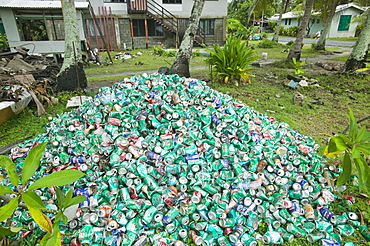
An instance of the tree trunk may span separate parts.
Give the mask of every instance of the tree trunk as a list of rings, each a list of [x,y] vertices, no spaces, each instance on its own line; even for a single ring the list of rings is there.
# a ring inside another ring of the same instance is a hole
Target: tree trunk
[[[190,77],[189,64],[190,59],[192,51],[194,39],[196,34],[199,22],[205,1],[206,0],[195,0],[194,3],[189,20],[188,26],[186,30],[178,51],[175,61],[170,69],[170,73],[175,73],[183,77]]]
[[[354,47],[349,57],[344,65],[343,71],[341,72],[352,72],[360,68],[361,68],[365,67],[364,63],[366,59],[367,52],[369,48],[370,40],[370,8],[365,11],[366,19],[364,26]]]
[[[250,18],[251,20],[252,13],[254,10],[257,4],[258,0],[253,0],[253,3],[252,4],[248,9],[246,13],[246,24],[244,25],[249,26]]]
[[[325,51],[326,38],[331,26],[332,20],[334,16],[336,8],[339,3],[339,1],[333,1],[331,4],[327,18],[324,20],[326,21],[324,27],[324,28],[320,36],[316,46],[315,49],[315,50],[320,51]]]
[[[306,30],[311,14],[311,12],[313,8],[314,0],[307,0],[306,3],[304,14],[301,24],[298,31],[297,37],[294,44],[293,48],[290,51],[288,55],[287,60],[289,63],[294,57],[298,62],[300,59],[301,54],[301,50],[303,43],[303,39],[306,32]]]
[[[86,88],[87,82],[85,73],[83,69],[80,42],[79,31],[74,0],[61,0],[65,33],[65,46],[64,59],[62,67],[60,71],[57,76],[57,91],[61,91],[68,90],[66,91],[78,90]]]
[[[279,18],[276,26],[274,35],[272,41],[276,42],[277,43],[278,43],[279,33],[281,24],[282,16],[285,10],[286,6],[286,1],[288,0],[282,0],[281,7],[279,14]]]

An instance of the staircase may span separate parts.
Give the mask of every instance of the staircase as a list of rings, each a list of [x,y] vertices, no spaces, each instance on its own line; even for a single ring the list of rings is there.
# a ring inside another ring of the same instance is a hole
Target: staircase
[[[168,31],[178,36],[179,29],[178,26],[178,21],[177,17],[170,12],[164,8],[154,0],[132,0],[127,2],[127,9],[129,14],[146,14],[147,16],[155,21]],[[199,45],[205,44],[205,35],[202,29],[198,26],[197,34],[195,37],[194,42]]]

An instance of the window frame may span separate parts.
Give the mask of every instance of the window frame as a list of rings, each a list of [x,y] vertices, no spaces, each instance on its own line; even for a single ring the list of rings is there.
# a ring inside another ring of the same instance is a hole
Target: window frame
[[[151,19],[147,19],[148,29],[148,37],[163,37],[164,35],[164,30],[162,26],[153,20]],[[133,29],[135,38],[136,37],[145,37],[145,19],[132,19]],[[161,29],[161,31],[156,28],[160,27]],[[153,32],[154,30],[154,34]]]
[[[182,0],[162,0],[162,4],[182,4]]]
[[[337,31],[349,31],[350,27],[351,19],[352,19],[352,15],[341,15],[339,20],[338,25]],[[347,20],[344,19],[347,18],[349,17],[349,19]],[[344,23],[345,22],[347,23]]]

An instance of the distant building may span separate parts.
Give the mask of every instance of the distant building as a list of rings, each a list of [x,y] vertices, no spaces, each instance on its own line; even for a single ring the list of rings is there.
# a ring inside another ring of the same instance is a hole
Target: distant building
[[[109,49],[119,50],[127,48],[143,48],[161,44],[167,47],[175,47],[179,44],[187,26],[194,0],[82,0],[75,0],[80,37],[83,48],[97,48],[101,50]],[[34,53],[64,53],[64,27],[60,0],[49,1],[39,0],[0,0],[0,32],[6,32],[10,47],[24,46]],[[206,0],[202,14],[196,40],[196,44],[224,44],[226,33],[227,0]]]
[[[328,38],[345,37],[354,37],[355,35],[356,28],[358,24],[357,22],[352,22],[354,16],[361,15],[366,9],[366,7],[361,7],[352,3],[337,6],[336,11],[331,24],[330,29],[327,36]],[[324,29],[325,23],[320,16],[321,12],[314,12],[311,16],[310,21],[307,28],[308,32],[307,34],[312,37],[318,32]],[[303,13],[301,12],[288,12],[283,14],[281,24],[282,27],[288,28],[294,26],[299,26]],[[280,14],[276,14],[268,20],[278,20]]]

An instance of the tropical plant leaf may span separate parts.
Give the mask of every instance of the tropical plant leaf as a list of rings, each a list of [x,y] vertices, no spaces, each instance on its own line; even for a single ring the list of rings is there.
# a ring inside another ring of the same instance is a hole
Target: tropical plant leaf
[[[69,190],[66,195],[65,204],[68,204],[71,200],[73,196],[73,190]]]
[[[358,127],[357,122],[354,117],[353,111],[350,108],[349,110],[349,138],[353,141],[357,138],[358,132]]]
[[[69,202],[66,207],[69,207],[74,205],[77,204],[84,202],[86,199],[86,197],[84,196],[76,196],[72,198]]]
[[[19,178],[16,171],[16,167],[14,163],[13,163],[11,159],[6,156],[2,155],[0,155],[0,162],[2,167],[5,168],[9,177],[10,182],[15,186],[18,186],[19,182]]]
[[[56,188],[56,194],[59,208],[64,208],[65,206],[65,196],[63,192],[60,188]]]
[[[357,145],[357,149],[362,152],[366,155],[370,155],[370,145],[368,148],[367,146],[363,147],[362,145]]]
[[[0,241],[3,237],[8,236],[12,236],[16,235],[19,231],[23,229],[23,227],[0,227]]]
[[[1,207],[0,208],[0,221],[3,221],[11,217],[15,210],[18,206],[18,201],[19,197],[12,199],[9,203]]]
[[[26,158],[23,165],[22,174],[22,183],[24,186],[29,179],[35,172],[39,166],[40,160],[46,147],[46,142],[39,144],[31,149]]]
[[[338,136],[342,138],[346,143],[347,145],[351,145],[352,143],[352,141],[345,135],[341,133],[338,133]]]
[[[13,190],[6,186],[2,185],[0,185],[0,195],[7,194],[14,194],[15,192]]]
[[[356,159],[357,158],[361,158],[361,154],[357,147],[356,146],[355,144],[352,148],[352,158]]]
[[[343,171],[340,175],[337,180],[337,186],[340,186],[346,183],[349,179],[352,173],[352,163],[348,152],[346,150],[343,160],[342,168],[343,166]]]
[[[339,151],[343,151],[347,149],[348,147],[345,142],[341,137],[337,136],[338,137],[332,137],[330,140],[328,149],[328,153],[331,153]]]
[[[40,197],[33,191],[27,191],[23,193],[22,194],[22,198],[26,205],[35,209],[44,209],[45,207]]]
[[[47,233],[43,238],[40,243],[40,246],[61,246],[60,233],[59,228],[58,228],[54,226],[53,229],[53,234]]]
[[[37,180],[29,187],[29,191],[30,190],[38,189],[43,187],[62,186],[71,183],[77,180],[83,176],[86,175],[82,172],[77,170],[61,170],[63,171],[58,171],[45,176],[44,176],[38,180]]]
[[[64,212],[58,212],[54,219],[54,223],[56,223],[62,219],[64,218],[62,217],[66,216],[62,213]]]
[[[43,229],[50,233],[52,232],[52,224],[50,218],[45,215],[40,209],[35,209],[31,207],[26,204],[27,207],[32,217],[37,224]]]

